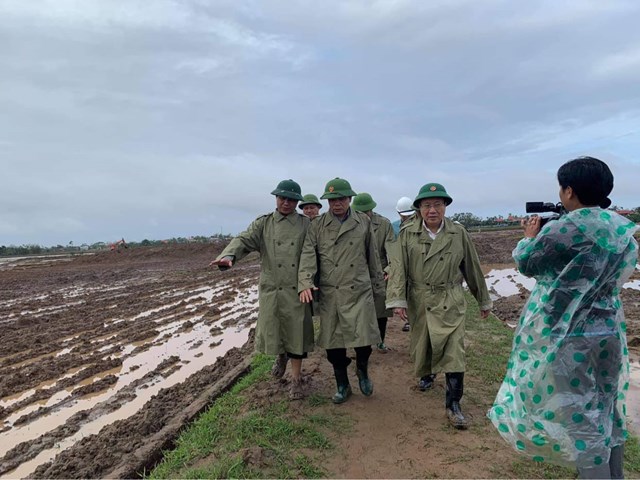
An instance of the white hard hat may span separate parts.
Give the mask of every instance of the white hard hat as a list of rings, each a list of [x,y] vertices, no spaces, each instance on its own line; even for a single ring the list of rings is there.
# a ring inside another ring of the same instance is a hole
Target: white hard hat
[[[396,210],[400,215],[405,216],[409,216],[415,213],[415,211],[413,208],[413,201],[408,197],[401,197],[398,201],[396,205]]]

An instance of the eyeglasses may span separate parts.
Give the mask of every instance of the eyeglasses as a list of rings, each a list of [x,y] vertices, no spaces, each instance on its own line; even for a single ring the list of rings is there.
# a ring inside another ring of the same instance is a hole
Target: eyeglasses
[[[445,203],[441,201],[436,201],[436,202],[429,204],[431,203],[424,203],[420,204],[420,208],[422,209],[429,210],[432,208],[437,210],[445,206]]]

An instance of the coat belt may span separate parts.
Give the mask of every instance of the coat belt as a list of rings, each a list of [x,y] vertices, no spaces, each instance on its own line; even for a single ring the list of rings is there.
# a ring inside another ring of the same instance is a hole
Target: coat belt
[[[450,282],[435,284],[431,284],[419,283],[411,281],[409,283],[411,289],[418,291],[428,291],[433,292],[450,290],[462,286],[462,284],[458,282]]]

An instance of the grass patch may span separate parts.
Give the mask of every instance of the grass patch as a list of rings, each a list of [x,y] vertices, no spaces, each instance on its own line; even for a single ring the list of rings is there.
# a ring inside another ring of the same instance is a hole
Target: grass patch
[[[269,377],[273,361],[272,357],[259,355],[254,358],[251,371],[228,392],[220,397],[209,410],[202,414],[178,439],[174,450],[166,452],[163,460],[146,478],[290,478],[295,477],[318,478],[326,475],[322,468],[314,464],[312,458],[298,450],[323,451],[332,447],[322,428],[333,427],[334,421],[319,414],[308,415],[298,419],[289,414],[289,404],[287,400],[259,407],[252,407],[242,393],[248,387]]]
[[[631,435],[625,443],[624,462],[624,467],[626,478],[640,478],[640,443],[637,437]]]
[[[465,292],[468,304],[466,325],[467,339],[470,344],[465,353],[467,362],[467,369],[475,375],[482,385],[486,386],[488,391],[482,393],[491,393],[495,395],[504,377],[508,357],[510,353],[513,339],[513,331],[507,327],[493,315],[484,320],[479,317],[479,307],[469,292]]]

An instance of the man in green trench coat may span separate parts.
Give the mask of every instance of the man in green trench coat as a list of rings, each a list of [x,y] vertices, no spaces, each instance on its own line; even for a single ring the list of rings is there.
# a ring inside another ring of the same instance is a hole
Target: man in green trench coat
[[[298,278],[298,288],[301,303],[310,303],[313,299],[313,292],[318,293],[318,302],[314,304],[314,314],[320,319],[320,328],[317,345],[326,349],[329,362],[333,365],[338,390],[333,398],[334,403],[343,403],[352,394],[346,367],[352,362],[346,352],[346,348],[354,348],[356,353],[356,364],[360,390],[366,396],[373,394],[373,386],[368,373],[368,360],[372,351],[371,345],[380,342],[374,303],[374,297],[384,295],[384,282],[374,235],[369,217],[350,208],[351,198],[356,195],[346,180],[337,178],[328,182],[322,199],[328,199],[329,211],[316,218],[309,229],[301,254]],[[318,285],[314,284],[314,279],[319,269]]]
[[[296,212],[297,202],[302,199],[300,186],[294,180],[282,180],[271,194],[276,196],[276,211],[259,217],[246,230],[235,237],[211,265],[225,270],[252,251],[260,252],[261,271],[259,289],[259,313],[256,328],[255,344],[258,352],[278,356],[271,373],[280,379],[285,373],[287,360],[291,358],[292,374],[290,398],[294,400],[303,398],[301,378],[302,360],[313,347],[314,340],[313,325],[309,306],[300,303],[298,295],[298,270],[301,249],[310,223],[308,218]]]
[[[369,193],[362,192],[356,195],[353,200],[353,209],[366,214],[370,218],[372,227],[375,237],[382,269],[385,272],[389,263],[389,258],[390,250],[395,239],[395,235],[390,220],[383,216],[373,211],[377,204]],[[375,303],[377,319],[381,340],[377,346],[379,353],[387,353],[388,350],[384,342],[385,338],[388,319],[393,315],[392,309],[385,309],[385,298],[383,296],[375,298]],[[388,274],[384,273],[385,281]]]
[[[298,206],[299,209],[302,210],[303,214],[311,220],[313,220],[321,213],[319,212],[322,207],[322,205],[314,194],[307,194],[303,196],[303,200]]]
[[[416,375],[420,377],[420,390],[431,389],[437,372],[444,372],[446,377],[446,413],[454,428],[466,429],[469,423],[462,411],[459,403],[462,397],[465,366],[464,342],[466,302],[462,283],[464,279],[480,306],[482,319],[488,317],[492,304],[474,245],[465,229],[445,217],[446,206],[453,201],[441,184],[430,183],[423,186],[414,201],[414,207],[419,210],[419,216],[401,227],[391,268],[386,303],[387,308],[395,308],[395,313],[404,319],[409,315],[411,319],[411,344],[410,349]]]

